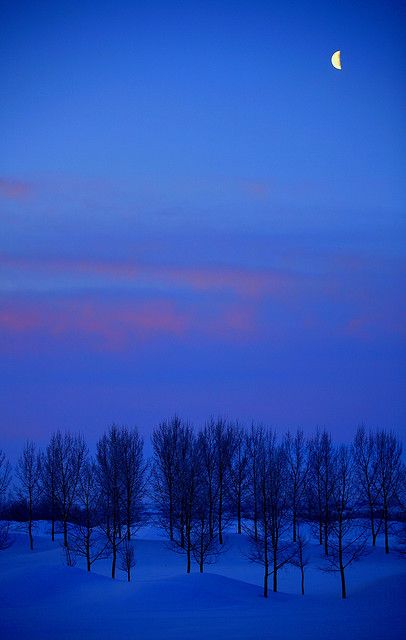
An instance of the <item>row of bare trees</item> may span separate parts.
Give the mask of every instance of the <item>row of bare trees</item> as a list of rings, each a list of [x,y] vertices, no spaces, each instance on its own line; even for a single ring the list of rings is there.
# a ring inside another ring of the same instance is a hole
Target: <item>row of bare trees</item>
[[[174,549],[186,553],[188,574],[194,556],[202,572],[204,564],[214,560],[222,549],[225,527],[235,521],[237,533],[247,532],[252,546],[251,559],[264,567],[264,595],[268,596],[268,581],[271,576],[274,591],[278,590],[278,572],[287,563],[295,564],[301,570],[302,592],[304,592],[304,570],[308,561],[307,544],[303,531],[310,529],[322,547],[326,562],[326,570],[339,572],[341,578],[342,598],[346,597],[345,569],[365,553],[368,534],[368,520],[373,546],[380,530],[384,532],[386,553],[389,553],[390,524],[399,518],[404,507],[405,475],[401,444],[393,433],[385,431],[368,432],[364,427],[358,428],[353,444],[336,446],[327,430],[318,430],[313,437],[306,439],[303,431],[288,433],[279,441],[276,432],[254,425],[247,431],[237,424],[231,424],[222,419],[209,421],[198,433],[177,417],[161,424],[153,433],[153,490],[160,524],[166,531]]]
[[[63,532],[63,543],[68,564],[73,564],[77,555],[85,558],[88,572],[98,559],[111,557],[111,575],[115,579],[118,560],[130,579],[131,568],[135,565],[132,537],[142,521],[147,477],[147,464],[144,459],[142,439],[137,430],[114,425],[98,440],[96,454],[92,457],[82,435],[58,431],[51,435],[50,441],[44,451],[40,451],[34,442],[28,440],[17,463],[16,472],[17,485],[15,492],[20,518],[25,521],[28,533],[30,549],[34,550],[34,526],[41,513],[45,513],[51,524],[51,538],[54,542],[57,529]],[[5,457],[4,453],[0,452],[0,507],[3,511],[3,518],[1,514],[0,545],[5,547],[10,544],[9,528],[4,516],[7,494],[11,481],[11,468]]]
[[[27,442],[17,465],[15,497],[27,526],[30,548],[34,549],[34,524],[42,512],[50,520],[52,541],[59,530],[63,533],[63,543],[69,564],[79,555],[85,558],[88,571],[98,559],[111,557],[111,574],[114,579],[118,567],[125,570],[129,579],[135,562],[133,537],[141,523],[146,521],[145,502],[149,499],[149,517],[166,531],[171,547],[186,556],[186,569],[189,574],[194,560],[202,573],[206,564],[214,562],[224,548],[225,532],[232,525],[238,534],[247,533],[251,544],[250,559],[263,565],[264,595],[268,596],[268,581],[272,578],[272,589],[277,592],[279,570],[289,562],[300,569],[302,594],[305,582],[305,568],[309,561],[308,538],[310,532],[321,546],[328,570],[336,571],[341,575],[342,597],[346,596],[345,569],[365,552],[369,530],[373,547],[381,531],[384,535],[386,553],[390,552],[390,538],[394,523],[404,515],[405,472],[401,444],[393,432],[369,431],[360,426],[351,445],[335,445],[327,430],[319,430],[308,439],[301,430],[278,437],[275,431],[254,425],[249,429],[222,419],[211,419],[198,431],[177,417],[161,423],[152,433],[153,460],[148,465],[144,458],[142,439],[136,430],[114,425],[98,440],[95,455],[91,456],[82,435],[55,432],[43,452],[32,442]],[[7,514],[7,502],[12,474],[4,453],[0,452],[0,548],[5,548],[10,542]]]

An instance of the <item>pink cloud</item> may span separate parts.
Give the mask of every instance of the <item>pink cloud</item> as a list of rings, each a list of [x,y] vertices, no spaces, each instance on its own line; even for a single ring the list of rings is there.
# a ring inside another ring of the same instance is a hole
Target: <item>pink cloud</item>
[[[55,303],[12,300],[0,310],[0,333],[20,339],[25,336],[45,336],[59,341],[69,337],[91,348],[118,351],[128,348],[133,344],[144,343],[161,337],[170,336],[181,340],[190,335],[200,335],[215,339],[227,337],[232,340],[255,332],[255,319],[253,313],[235,306],[229,308],[225,306],[212,313],[204,313],[196,308],[182,308],[169,300],[139,301],[108,303],[77,299],[59,301]]]
[[[31,195],[32,191],[32,185],[27,182],[12,179],[0,178],[0,197],[4,197],[9,199],[18,200],[24,199]]]
[[[237,268],[221,266],[206,267],[194,266],[150,265],[128,261],[117,261],[53,258],[40,259],[34,258],[18,258],[0,254],[0,265],[22,272],[46,274],[48,277],[57,274],[72,275],[83,274],[131,282],[141,282],[152,288],[184,288],[198,292],[217,292],[228,291],[239,295],[258,298],[267,295],[274,295],[281,294],[290,290],[297,284],[298,276],[294,277],[288,273],[270,269]]]

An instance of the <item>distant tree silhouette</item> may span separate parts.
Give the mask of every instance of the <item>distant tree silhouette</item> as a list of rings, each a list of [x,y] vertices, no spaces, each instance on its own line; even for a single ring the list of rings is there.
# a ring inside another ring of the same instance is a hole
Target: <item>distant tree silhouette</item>
[[[127,532],[123,530],[122,526],[123,518],[123,509],[122,511],[124,491],[122,481],[121,467],[122,463],[121,456],[122,452],[120,434],[120,428],[116,425],[112,425],[106,434],[104,434],[97,444],[97,471],[102,498],[103,523],[102,526],[110,547],[112,556],[112,560],[111,575],[113,579],[116,577],[116,567],[119,548]]]
[[[265,434],[264,427],[252,424],[250,431],[247,437],[248,463],[248,493],[249,509],[251,512],[253,524],[253,534],[256,542],[258,539],[258,523],[260,508],[260,493],[259,480],[260,476],[259,472],[261,456],[263,450]]]
[[[47,446],[45,452],[42,456],[42,462],[41,466],[42,470],[42,478],[43,494],[49,507],[51,519],[51,538],[53,542],[55,539],[55,526],[58,514],[58,499],[57,495],[58,483],[58,472],[59,468],[58,463],[58,448],[60,445],[60,436],[55,433],[51,435],[50,441]]]
[[[41,489],[41,459],[35,443],[31,441],[27,441],[17,464],[17,476],[19,483],[18,490],[18,494],[26,509],[27,519],[27,524],[30,549],[34,550],[33,528],[35,509],[38,503]]]
[[[205,487],[206,497],[207,495],[208,520],[209,534],[211,539],[218,535],[218,529],[217,527],[218,521],[216,516],[219,493],[219,489],[217,469],[216,442],[215,422],[212,417],[205,425],[198,435],[198,444],[201,463],[201,481]]]
[[[52,448],[52,465],[55,464],[56,468],[56,487],[55,492],[56,508],[63,527],[63,545],[68,548],[68,530],[72,509],[77,498],[77,493],[80,476],[82,469],[87,457],[87,446],[83,438],[80,434],[73,434],[69,432],[63,433],[58,431],[52,436],[50,445]]]
[[[11,545],[12,541],[9,534],[9,522],[4,519],[6,507],[7,496],[12,476],[11,466],[4,452],[0,448],[0,551],[6,549]]]
[[[382,518],[376,515],[379,508],[380,492],[378,477],[377,441],[374,432],[367,432],[364,426],[360,426],[357,430],[354,440],[354,452],[355,472],[359,487],[360,503],[361,508],[364,503],[368,506],[370,522],[372,546],[376,546],[376,540],[382,524]]]
[[[402,482],[404,482],[404,464],[402,460],[402,446],[399,440],[394,433],[390,431],[380,430],[376,434],[377,479],[382,507],[382,509],[385,543],[385,552],[389,554],[389,529],[392,510],[400,506],[400,495],[402,488]]]
[[[318,429],[316,435],[310,440],[310,457],[309,480],[308,486],[312,496],[312,508],[317,517],[319,529],[319,543],[324,545],[324,552],[327,556],[329,552],[329,530],[331,502],[334,485],[333,460],[333,448],[331,436],[325,429],[321,433]]]
[[[136,565],[134,548],[132,542],[126,538],[125,538],[120,548],[119,555],[119,568],[126,573],[128,582],[132,581],[131,580],[131,571]]]
[[[233,437],[231,446],[230,465],[230,478],[229,482],[230,500],[233,512],[236,516],[237,520],[237,533],[242,534],[242,516],[243,510],[247,503],[248,491],[249,463],[247,440],[247,436],[245,430],[237,424],[233,427]]]
[[[297,535],[298,521],[300,514],[303,510],[308,480],[310,462],[308,454],[308,447],[302,430],[298,429],[294,436],[289,431],[284,438],[284,447],[287,464],[289,502],[291,506],[292,516],[292,532],[293,542],[297,542]]]
[[[272,432],[267,432],[264,438],[264,442],[259,455],[258,476],[258,481],[260,500],[260,509],[257,538],[251,533],[252,550],[250,557],[252,561],[260,563],[264,568],[264,597],[268,597],[268,579],[272,575],[274,592],[278,591],[278,571],[291,560],[294,554],[293,544],[285,537],[289,527],[289,517],[287,483],[287,467],[285,451],[283,446],[277,443],[276,434]]]
[[[216,422],[214,428],[215,448],[216,474],[218,489],[217,518],[218,524],[218,535],[220,544],[223,544],[224,540],[223,532],[225,523],[225,502],[229,487],[230,479],[230,470],[233,451],[234,440],[233,427],[224,420],[220,418]]]
[[[83,556],[86,560],[87,571],[90,572],[93,563],[100,559],[104,559],[109,557],[110,553],[109,541],[103,533],[100,524],[102,505],[102,496],[98,479],[97,468],[94,461],[86,461],[81,470],[80,475],[77,492],[78,505],[80,509],[80,513],[75,522],[72,528],[70,546],[73,552],[78,556]]]
[[[305,593],[305,569],[308,564],[310,560],[310,556],[308,550],[308,539],[301,533],[298,525],[296,535],[296,540],[294,544],[294,554],[290,561],[292,565],[298,567],[301,573],[301,592],[303,596]]]
[[[157,506],[160,525],[168,531],[170,540],[174,542],[176,488],[175,490],[176,474],[176,469],[178,450],[178,443],[182,427],[182,421],[176,416],[170,420],[163,422],[154,430],[152,435],[153,455],[152,481],[153,483],[153,496]]]
[[[354,459],[350,447],[342,444],[335,453],[333,460],[334,479],[331,509],[331,518],[329,526],[329,554],[327,558],[329,565],[328,571],[339,572],[341,581],[341,590],[342,598],[345,599],[347,594],[345,571],[347,567],[355,561],[360,559],[365,552],[367,538],[364,526],[358,526],[354,519],[353,511],[357,500],[354,466]]]

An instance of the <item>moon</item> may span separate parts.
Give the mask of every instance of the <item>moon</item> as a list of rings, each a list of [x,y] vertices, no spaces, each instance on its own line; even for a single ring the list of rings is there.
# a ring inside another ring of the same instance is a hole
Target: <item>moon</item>
[[[341,51],[339,50],[334,53],[333,54],[331,58],[331,62],[334,68],[338,70],[340,70],[342,69],[341,62]]]

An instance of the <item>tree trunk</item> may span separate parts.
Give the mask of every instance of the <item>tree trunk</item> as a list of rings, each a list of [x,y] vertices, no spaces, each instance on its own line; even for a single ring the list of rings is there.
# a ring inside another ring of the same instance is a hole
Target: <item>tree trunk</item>
[[[278,572],[277,565],[277,556],[275,551],[274,550],[273,567],[273,591],[276,592],[277,592],[277,570]]]
[[[170,540],[172,543],[174,539],[173,514],[173,501],[172,490],[170,487],[169,494],[169,522],[170,536]]]
[[[303,596],[305,593],[305,587],[304,589],[305,583],[305,575],[303,566],[301,566],[301,592]]]
[[[268,583],[269,569],[268,546],[268,536],[267,529],[265,526],[264,537],[264,597],[267,598],[268,596]]]
[[[67,520],[65,517],[63,522],[64,536],[64,547],[67,548],[68,546],[68,525]]]
[[[190,527],[188,524],[186,528],[187,544],[187,573],[189,574],[191,570],[191,542]]]
[[[30,550],[32,551],[34,548],[33,540],[32,525],[32,520],[30,515],[29,524],[29,534]]]
[[[341,586],[342,590],[342,598],[345,599],[346,599],[346,589],[345,576],[344,567],[340,565]]]
[[[388,518],[386,513],[384,516],[384,525],[385,545],[385,553],[388,554],[389,554],[390,549],[389,548],[389,537],[388,522]]]
[[[187,573],[189,574],[191,571],[191,559],[190,546],[188,541],[187,550]]]
[[[293,542],[296,542],[297,540],[297,520],[296,509],[294,509],[293,512]]]
[[[87,567],[87,571],[90,572],[91,570],[90,548],[90,537],[89,532],[88,530],[86,537],[86,553]]]
[[[342,521],[340,518],[339,522],[338,545],[338,554],[340,573],[341,580],[342,598],[345,599],[346,597],[346,592],[345,575],[343,561],[343,549],[342,545],[343,541],[342,525]]]
[[[238,526],[237,530],[238,534],[240,534],[242,533],[241,522],[241,500],[239,496],[238,501],[237,512]]]
[[[54,517],[52,517],[51,524],[51,537],[53,543],[55,540],[55,521]]]
[[[370,510],[371,532],[372,540],[372,546],[376,547],[376,539],[377,535],[375,532],[375,524],[373,508],[371,505]]]
[[[202,523],[201,537],[200,540],[200,560],[199,565],[200,573],[203,573],[204,553],[204,533],[203,535],[204,527],[204,523]]]
[[[116,568],[117,552],[116,542],[114,540],[112,548],[112,579],[115,579]]]
[[[213,539],[214,535],[214,513],[213,502],[212,487],[211,482],[210,480],[209,489],[209,529],[210,539]]]
[[[219,530],[219,544],[223,544],[222,520],[223,495],[222,478],[220,481],[219,506],[219,512],[218,516]]]

